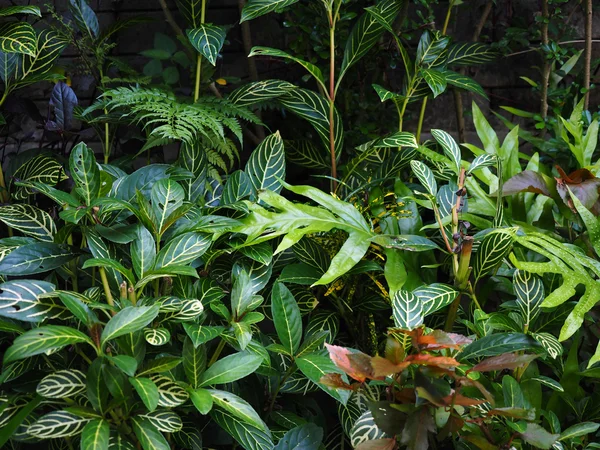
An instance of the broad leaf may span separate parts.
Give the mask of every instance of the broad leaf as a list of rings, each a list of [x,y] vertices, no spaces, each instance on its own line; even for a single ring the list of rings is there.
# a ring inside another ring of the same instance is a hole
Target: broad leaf
[[[274,450],[317,450],[320,448],[323,438],[323,429],[312,423],[306,423],[290,430],[285,434],[274,448]]]
[[[422,69],[421,74],[427,84],[431,90],[434,98],[442,94],[446,90],[447,84],[446,78],[443,72],[433,69]]]
[[[423,324],[424,317],[423,310],[423,306],[421,300],[413,293],[402,290],[398,290],[395,295],[392,301],[393,316],[396,327],[407,330],[411,330]]]
[[[157,231],[161,233],[166,229],[169,216],[175,211],[182,206],[185,199],[185,193],[182,187],[176,182],[169,178],[159,180],[152,188],[150,196],[151,196],[152,209],[156,220],[155,226]]]
[[[436,129],[432,129],[431,133],[435,140],[439,143],[447,157],[451,160],[453,164],[453,168],[456,174],[459,174],[461,166],[461,152],[459,147],[455,140],[445,131]]]
[[[526,271],[516,270],[513,276],[513,285],[517,296],[516,303],[520,311],[526,326],[529,327],[540,311],[540,306],[545,297],[543,284],[540,278]]]
[[[45,294],[52,292],[56,287],[52,284],[44,281],[34,280],[15,280],[0,284],[0,316],[28,322],[39,322],[47,319],[65,317],[70,313],[59,303],[53,298],[46,297],[40,298]]]
[[[488,274],[498,267],[503,260],[507,255],[512,247],[514,239],[514,230],[494,230],[486,235],[480,245],[477,251],[475,261],[473,265],[473,270],[476,281]]]
[[[333,388],[325,385],[321,383],[321,379],[328,374],[343,374],[343,379],[347,382],[346,375],[333,363],[329,357],[316,353],[312,353],[296,358],[296,363],[301,372],[309,379],[330,395],[341,403],[346,404],[350,395],[350,391]]]
[[[52,243],[57,230],[53,219],[48,213],[32,205],[26,204],[16,204],[12,205],[0,206],[0,220],[9,227],[19,231],[28,236],[33,237],[41,241]]]
[[[434,177],[433,173],[430,168],[420,161],[418,160],[411,160],[411,166],[414,173],[419,180],[422,185],[430,195],[435,196],[437,192],[437,183]]]
[[[201,377],[199,383],[199,387],[210,386],[220,384],[229,383],[245,377],[251,374],[259,367],[263,360],[261,356],[248,353],[237,353],[225,357],[217,361],[204,372]]]
[[[14,22],[9,22],[0,26],[0,51],[7,54],[12,53],[25,54],[30,56],[34,56],[36,52],[36,33],[33,27],[28,22],[22,21],[18,21]]]
[[[242,10],[242,14],[240,22],[248,21],[272,12],[281,12],[284,8],[297,2],[299,0],[249,0]]]
[[[247,163],[245,171],[249,178],[252,185],[257,192],[264,189],[279,193],[282,187],[282,182],[285,178],[286,169],[285,164],[285,154],[283,141],[279,133],[279,131],[266,138],[252,153]]]
[[[166,410],[159,410],[140,416],[147,419],[160,431],[166,433],[174,433],[180,431],[183,427],[183,423],[180,417],[174,412]]]
[[[149,419],[137,416],[131,419],[131,423],[134,431],[141,445],[144,450],[170,450],[171,447],[165,438],[152,423]]]
[[[30,330],[16,338],[11,346],[6,351],[4,355],[4,364],[39,354],[57,350],[71,344],[86,343],[94,345],[91,339],[83,333],[75,329],[69,327],[53,325],[48,325]]]
[[[80,434],[86,425],[90,422],[91,418],[82,418],[66,411],[54,411],[39,418],[39,419],[27,428],[27,433],[41,439],[48,439],[63,438]]]
[[[212,389],[208,389],[208,393],[211,395],[214,405],[226,411],[233,416],[237,417],[244,422],[263,431],[268,432],[269,430],[267,426],[250,404],[238,396],[226,391]]]
[[[71,128],[71,124],[73,116],[73,108],[78,105],[78,100],[73,89],[65,83],[61,81],[54,86],[49,103],[53,108],[55,120],[47,123],[46,126],[53,131],[69,131]]]
[[[83,428],[81,439],[81,450],[108,450],[109,448],[110,427],[108,422],[103,419],[93,419]]]
[[[256,46],[257,47],[252,48],[251,52],[247,57],[262,56],[266,56],[287,59],[296,62],[307,70],[325,90],[325,79],[320,69],[312,63],[305,61],[293,56],[284,51],[273,48]]]
[[[81,371],[74,369],[68,370],[60,370],[44,377],[37,385],[36,392],[43,397],[48,398],[57,398],[57,399],[73,397],[73,396],[86,390],[86,375]]]
[[[144,404],[149,411],[153,411],[157,408],[159,400],[159,393],[158,388],[154,382],[150,379],[146,378],[129,378],[130,383],[134,388],[142,400]]]
[[[474,80],[460,73],[455,72],[447,70],[439,70],[440,74],[445,78],[446,83],[450,85],[479,95],[487,99],[488,98],[486,94],[481,85]]]
[[[447,64],[460,66],[479,65],[494,61],[499,55],[499,53],[489,45],[473,42],[467,43],[457,43],[451,46],[448,50]]]
[[[273,319],[278,336],[283,346],[287,349],[288,353],[294,355],[297,351],[300,345],[302,338],[302,322],[300,310],[292,293],[281,283],[276,283],[273,287],[271,297],[271,304]]]
[[[226,37],[226,31],[223,27],[211,24],[201,24],[197,27],[186,31],[188,38],[196,50],[210,62],[213,66],[216,65],[218,55],[222,48]]]
[[[97,16],[87,2],[87,0],[69,0],[69,10],[73,16],[76,24],[80,31],[85,34],[93,40],[99,35],[99,25]]]
[[[214,408],[210,413],[212,418],[217,424],[234,438],[245,450],[272,450],[274,447],[270,432],[254,427],[225,410]]]
[[[150,379],[158,387],[158,404],[163,407],[172,408],[183,404],[188,400],[189,396],[188,392],[184,388],[167,376],[159,375],[153,375]]]
[[[201,377],[206,368],[207,358],[206,349],[204,345],[200,345],[196,346],[193,340],[188,337],[184,342],[182,356],[184,372],[188,381],[193,388],[197,388],[199,386]]]
[[[69,166],[73,180],[76,186],[75,190],[80,196],[86,206],[91,206],[92,203],[98,196],[100,188],[100,172],[93,151],[87,147],[85,143],[81,142],[72,149],[69,161]]]
[[[153,321],[157,316],[160,308],[156,305],[154,306],[127,307],[117,313],[105,326],[101,336],[101,342],[105,343],[120,336],[132,333],[143,328]]]
[[[152,234],[141,224],[136,227],[136,238],[132,241],[130,254],[131,256],[133,268],[138,278],[143,278],[148,271],[154,266],[156,254],[156,244]]]
[[[425,317],[449,305],[455,300],[459,293],[453,288],[451,286],[439,283],[434,283],[419,288],[413,291],[412,294],[419,298],[423,309],[422,315]]]
[[[529,350],[536,350],[540,348],[540,344],[532,338],[522,333],[498,333],[485,336],[464,347],[459,356],[461,360],[467,360],[482,357],[494,356],[510,352]]]
[[[207,234],[195,232],[189,232],[177,236],[169,241],[167,243],[156,256],[155,261],[155,269],[167,268],[172,266],[188,264],[203,255],[210,246],[212,241],[211,236]]]

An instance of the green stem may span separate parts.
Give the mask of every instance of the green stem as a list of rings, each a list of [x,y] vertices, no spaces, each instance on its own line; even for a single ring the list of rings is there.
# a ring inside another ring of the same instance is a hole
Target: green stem
[[[111,293],[109,284],[104,267],[99,267],[99,272],[102,282],[107,302],[111,307],[114,307],[114,300]],[[116,313],[113,311],[110,312],[113,316]]]
[[[78,288],[77,267],[77,259],[73,259],[70,263],[72,274],[71,278],[72,282],[72,287],[73,291],[78,292]],[[73,239],[72,234],[70,234],[67,239],[67,244],[71,246],[73,246]]]
[[[267,417],[271,413],[273,409],[278,395],[281,388],[285,383],[285,382],[296,369],[296,365],[293,361],[289,366],[284,375],[279,381],[275,391],[271,399],[269,406],[267,410]]]
[[[198,54],[197,56],[196,73],[194,99],[195,103],[199,98],[202,68],[202,55]],[[201,11],[201,17],[200,21],[203,25],[205,21],[206,9],[206,0],[202,0]]]
[[[336,191],[338,186],[337,177],[337,165],[335,149],[335,125],[334,121],[335,117],[335,39],[335,18],[330,18],[330,76],[329,99],[329,129],[331,165],[332,188],[332,192]]]
[[[208,367],[212,366],[217,360],[225,346],[226,342],[225,340],[221,339],[215,351],[208,364]]]
[[[425,97],[422,102],[421,110],[420,112],[418,125],[416,135],[416,139],[419,144],[421,140],[421,134],[425,115],[428,99],[429,98]]]

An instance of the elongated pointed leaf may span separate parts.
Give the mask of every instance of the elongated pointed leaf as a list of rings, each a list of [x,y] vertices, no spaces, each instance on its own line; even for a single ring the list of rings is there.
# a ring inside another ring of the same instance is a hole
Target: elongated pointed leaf
[[[20,246],[13,250],[7,255],[0,260],[0,273],[5,275],[18,276],[29,275],[46,272],[57,268],[68,262],[78,255],[61,245],[49,243],[39,243]]]
[[[447,70],[440,70],[440,72],[445,79],[447,84],[479,95],[487,99],[487,95],[483,89],[481,85],[471,78],[459,73]]]
[[[245,450],[272,450],[274,445],[269,431],[264,431],[249,424],[227,411],[217,408],[213,408],[209,414],[215,422],[235,439]]]
[[[158,180],[151,190],[151,197],[152,209],[156,219],[155,226],[159,233],[163,231],[170,215],[176,210],[182,206],[185,199],[185,193],[182,187],[176,182],[169,178]]]
[[[180,235],[170,240],[160,251],[156,256],[155,269],[167,268],[170,266],[175,266],[184,265],[189,263],[203,255],[210,246],[212,241],[211,236],[207,234],[195,232],[188,232]]]
[[[90,422],[91,418],[82,418],[66,411],[54,411],[39,418],[39,419],[27,428],[27,433],[41,439],[62,438],[76,435],[81,433],[85,426]]]
[[[55,196],[48,195],[48,193],[55,193],[51,186],[56,186],[57,183],[67,178],[62,164],[55,159],[52,155],[42,153],[29,158],[26,162],[16,169],[13,175],[14,180],[20,180],[14,183],[20,186],[14,191],[13,196],[16,200],[24,200],[30,195],[37,192],[41,192],[49,196],[54,199]],[[59,196],[70,199],[71,197],[68,193],[60,191]],[[74,206],[79,206],[79,202],[74,202]],[[20,183],[28,184],[25,186]],[[42,187],[39,183],[43,183]],[[71,204],[67,201],[66,203]]]
[[[183,350],[183,366],[188,381],[193,388],[197,388],[199,386],[201,377],[206,368],[207,360],[206,347],[203,345],[194,346],[194,342],[189,337],[184,341]]]
[[[99,35],[99,25],[97,16],[87,2],[87,0],[69,0],[69,9],[75,20],[77,26],[81,32],[88,35],[93,40]]]
[[[271,304],[273,319],[277,333],[282,344],[287,350],[289,354],[295,354],[299,348],[302,338],[302,322],[300,310],[294,297],[284,284],[280,283],[276,283],[272,291]]]
[[[418,288],[412,292],[421,301],[423,310],[423,316],[425,317],[451,304],[460,293],[453,288],[451,286],[439,283],[434,283],[429,285]]]
[[[453,164],[453,168],[456,174],[458,174],[460,170],[461,164],[461,152],[459,147],[455,140],[446,132],[442,130],[434,129],[430,131],[435,140],[439,143],[447,157],[451,160]]]
[[[526,350],[534,350],[540,347],[540,344],[532,338],[522,333],[499,333],[485,336],[477,340],[465,347],[459,355],[461,361],[482,357],[494,356],[505,353]]]
[[[510,230],[494,231],[485,236],[477,251],[473,269],[476,280],[489,273],[499,266],[502,261],[507,255],[511,248],[514,238],[514,233]]]
[[[149,419],[141,417],[135,417],[131,419],[132,427],[141,445],[144,450],[170,450],[170,445],[160,431],[153,425]]]
[[[433,173],[430,168],[420,161],[418,160],[412,160],[410,164],[414,173],[428,193],[434,197],[437,193],[437,183],[434,177]]]
[[[225,357],[217,361],[202,374],[199,384],[200,387],[222,384],[232,382],[245,377],[252,373],[259,367],[263,360],[261,356],[248,353],[237,353]]]
[[[248,57],[261,56],[266,56],[287,59],[297,63],[303,67],[324,87],[325,85],[325,79],[320,69],[312,63],[302,60],[291,55],[284,51],[273,48],[256,46],[252,49]]]
[[[155,383],[151,380],[147,378],[129,378],[129,381],[136,391],[146,407],[149,411],[153,411],[157,408],[159,400],[159,395],[158,388]]]
[[[188,392],[182,387],[167,376],[159,375],[154,375],[150,378],[158,388],[158,404],[163,407],[172,408],[181,405],[187,401],[189,397]]]
[[[309,379],[330,395],[341,403],[345,405],[350,397],[350,392],[346,390],[342,390],[327,386],[321,383],[321,379],[327,374],[336,373],[341,374],[343,379],[347,382],[347,377],[333,362],[329,357],[316,353],[312,353],[296,358],[296,363],[301,372]]]
[[[4,17],[12,15],[21,14],[28,14],[37,16],[41,18],[42,17],[40,9],[38,6],[28,5],[23,6],[12,6],[0,8],[0,17]]]
[[[46,297],[40,298],[43,294],[47,294],[55,290],[55,286],[48,282],[37,280],[15,280],[0,284],[0,316],[30,322],[39,322],[51,318],[57,318],[66,317],[70,314],[67,309],[53,298]]]
[[[148,271],[152,269],[154,266],[156,254],[156,243],[151,233],[142,225],[138,225],[136,229],[136,237],[131,244],[131,255],[133,268],[138,278],[143,278]]]
[[[446,78],[442,72],[434,69],[422,69],[421,73],[425,81],[431,90],[434,98],[442,94],[446,90],[447,84]]]
[[[166,410],[159,410],[140,416],[147,419],[160,431],[166,433],[174,433],[180,431],[183,427],[183,423],[181,419],[175,412]]]
[[[451,46],[448,50],[448,56],[447,63],[449,66],[454,65],[458,66],[481,65],[495,60],[500,55],[497,51],[488,45],[470,42],[468,43],[457,43]]]
[[[251,20],[272,12],[281,12],[286,7],[298,2],[298,0],[250,0],[243,8],[240,22]]]
[[[526,271],[516,270],[513,276],[513,284],[517,298],[516,302],[525,323],[528,327],[540,312],[540,306],[545,297],[543,284],[540,278]]]
[[[396,293],[392,301],[393,315],[396,327],[408,330],[411,330],[423,324],[424,317],[423,312],[423,306],[420,299],[412,293],[402,290],[396,291]]]
[[[38,384],[36,388],[36,392],[43,397],[48,398],[58,398],[58,399],[71,397],[86,390],[86,375],[81,371],[74,369],[68,370],[60,370],[44,377]]]
[[[267,432],[270,430],[259,415],[250,404],[238,396],[226,391],[211,389],[207,389],[208,393],[211,395],[214,405],[226,411],[230,414],[238,418],[244,422],[263,431]]]
[[[194,28],[201,24],[202,20],[202,0],[176,0],[177,5],[182,14],[190,25]]]
[[[87,343],[93,346],[94,345],[91,339],[83,333],[70,327],[53,325],[48,325],[30,330],[16,338],[11,346],[6,351],[4,355],[4,364],[10,362],[47,352],[59,349],[71,344],[82,343]]]
[[[256,191],[267,189],[274,192],[280,192],[282,187],[281,180],[285,180],[286,170],[284,144],[278,131],[265,139],[252,153],[247,163],[245,171],[249,178],[252,185]]]
[[[160,308],[156,305],[152,306],[129,307],[125,308],[116,314],[105,326],[101,336],[101,342],[104,343],[123,335],[132,333],[141,329],[148,325],[158,314]]]
[[[223,27],[211,24],[202,24],[195,28],[186,30],[188,38],[196,50],[210,62],[213,66],[216,65],[217,59],[225,41],[226,36],[226,32]]]
[[[100,173],[93,151],[88,148],[86,144],[82,142],[72,149],[69,161],[70,171],[76,186],[76,192],[80,195],[86,206],[90,206],[97,197],[100,189]]]

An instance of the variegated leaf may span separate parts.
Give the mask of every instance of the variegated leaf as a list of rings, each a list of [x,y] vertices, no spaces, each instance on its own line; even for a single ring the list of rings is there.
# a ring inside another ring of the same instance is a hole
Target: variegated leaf
[[[339,331],[340,325],[339,320],[339,316],[332,311],[320,310],[313,314],[305,330],[305,339],[312,335],[324,331],[328,333],[329,335],[326,340],[327,343],[333,343]]]
[[[0,220],[10,227],[23,233],[28,236],[34,237],[39,240],[47,242],[53,242],[56,231],[56,226],[52,218],[47,212],[28,204],[16,204],[12,205],[7,205],[0,207]]]
[[[471,174],[476,170],[486,167],[495,167],[497,164],[497,160],[496,156],[491,154],[486,153],[476,157],[472,162],[467,172],[467,176]]]
[[[563,354],[563,346],[554,335],[544,332],[539,333],[531,333],[532,337],[541,344],[544,349],[552,359],[556,359]]]
[[[54,158],[46,154],[39,154],[29,159],[14,172],[13,177],[21,182],[34,183],[36,182],[43,183],[50,186],[54,186],[59,182],[67,178],[62,165]],[[15,200],[23,200],[38,190],[31,187],[19,186],[12,195]]]
[[[203,0],[176,0],[177,5],[182,14],[190,25],[195,28],[202,23]]]
[[[212,236],[207,234],[195,232],[189,232],[180,235],[172,239],[160,250],[155,259],[155,269],[165,268],[174,265],[181,265],[188,264],[202,255],[210,246],[212,242]]]
[[[251,425],[227,411],[217,408],[213,408],[209,414],[217,424],[234,438],[243,448],[251,450],[271,450],[275,447],[272,441],[271,434],[269,430],[264,431]]]
[[[164,328],[147,328],[143,330],[145,339],[150,345],[157,346],[161,346],[166,344],[171,340],[171,335],[168,329]]]
[[[460,66],[479,65],[494,61],[499,55],[499,53],[489,45],[473,42],[467,43],[457,43],[451,46],[448,51],[448,55],[447,64]]]
[[[444,93],[447,87],[447,83],[446,78],[442,72],[434,69],[421,69],[421,74],[432,92],[434,98]]]
[[[265,139],[252,153],[246,166],[245,171],[249,177],[252,185],[256,191],[266,189],[276,192],[280,192],[282,188],[281,181],[285,179],[286,168],[285,165],[285,154],[283,141],[278,131]]]
[[[202,314],[204,310],[204,306],[200,300],[192,299],[185,300],[175,299],[171,306],[175,306],[175,308],[170,310],[164,309],[161,306],[161,313],[165,312],[164,316],[161,318],[161,322],[179,322],[192,321]]]
[[[502,261],[507,255],[512,247],[514,236],[513,230],[494,230],[486,235],[478,248],[473,269],[476,282],[483,276],[485,276],[499,266]]]
[[[43,378],[37,386],[36,392],[43,397],[48,398],[56,398],[60,399],[73,397],[73,396],[86,390],[86,375],[81,371],[74,369],[64,370],[55,372]]]
[[[187,36],[190,41],[196,50],[210,62],[213,66],[216,65],[217,59],[225,41],[226,36],[226,32],[223,27],[211,24],[201,24],[194,28],[186,30]]]
[[[193,324],[184,323],[184,328],[187,334],[193,342],[195,347],[197,347],[202,344],[208,342],[217,337],[226,329],[222,326],[208,326]]]
[[[229,392],[215,389],[206,389],[212,398],[214,405],[226,411],[232,415],[242,420],[246,423],[263,431],[268,432],[269,428],[250,404],[238,396]]]
[[[81,445],[80,443],[81,450],[109,450],[110,428],[109,422],[103,419],[93,419],[83,428],[81,439]]]
[[[351,444],[353,448],[359,447],[359,445],[368,441],[379,439],[385,436],[385,434],[377,425],[371,412],[366,410],[357,420],[351,430],[350,435]]]
[[[275,99],[285,94],[291,90],[297,89],[297,86],[289,82],[275,79],[264,80],[246,84],[235,90],[229,95],[228,100],[239,106],[252,106]]]
[[[40,9],[38,6],[28,5],[22,6],[12,6],[0,8],[0,17],[4,17],[13,15],[18,14],[28,14],[37,16],[41,18],[42,17]]]
[[[516,301],[526,326],[530,325],[540,312],[540,306],[544,299],[544,287],[540,278],[533,274],[522,270],[515,270],[513,277],[513,284],[517,298]]]
[[[25,54],[30,56],[34,56],[36,52],[36,33],[32,25],[24,21],[17,21],[15,22],[9,22],[0,26],[0,50],[5,53],[14,53]]]
[[[408,330],[411,330],[423,324],[424,317],[423,310],[423,305],[420,299],[413,293],[402,290],[396,292],[392,302],[393,316],[396,327]]]
[[[427,316],[441,309],[450,304],[455,300],[459,293],[452,287],[448,285],[439,283],[434,283],[417,289],[412,292],[421,302],[423,310],[423,317]]]
[[[156,410],[156,411],[146,414],[140,416],[147,419],[160,431],[166,433],[174,433],[179,431],[182,429],[183,425],[181,418],[175,412],[166,410]]]
[[[420,161],[418,160],[412,160],[410,164],[414,173],[421,183],[422,185],[430,195],[435,196],[437,192],[437,183],[434,177],[433,173],[430,168]]]
[[[80,417],[65,411],[54,411],[41,417],[27,429],[29,434],[41,439],[52,439],[73,436],[80,434],[85,426],[92,419]]]
[[[55,286],[45,281],[37,280],[15,280],[0,284],[0,316],[11,318],[24,321],[39,322],[48,319],[66,318],[72,314],[57,299],[48,297],[40,298],[43,294],[47,294],[55,290]]]
[[[285,144],[286,153],[288,160],[297,165],[311,169],[326,169],[330,167],[330,161],[328,161],[327,155],[323,150],[323,148],[316,145],[311,140],[301,140],[287,141],[286,139]]]
[[[441,75],[445,78],[447,84],[479,95],[487,99],[488,98],[486,94],[481,85],[471,78],[459,73],[448,70],[440,70]]]
[[[439,143],[447,157],[453,162],[453,168],[456,174],[458,174],[460,170],[461,164],[461,153],[460,149],[458,145],[451,135],[446,132],[442,130],[436,129],[432,129],[431,133],[435,140]]]
[[[159,375],[155,375],[150,378],[158,388],[159,397],[158,404],[161,406],[171,408],[185,403],[189,397],[189,395],[186,390],[166,376]]]
[[[272,12],[281,12],[286,7],[298,2],[298,0],[250,0],[243,8],[240,22],[251,20]]]
[[[321,70],[313,64],[293,56],[284,51],[274,48],[257,46],[257,47],[252,48],[251,52],[247,57],[264,56],[287,59],[296,62],[307,70],[319,83],[323,87],[325,87],[325,80]]]

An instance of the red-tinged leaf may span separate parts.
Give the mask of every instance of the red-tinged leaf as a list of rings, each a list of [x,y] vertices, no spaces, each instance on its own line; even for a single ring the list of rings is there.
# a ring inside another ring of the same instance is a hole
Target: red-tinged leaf
[[[337,373],[331,373],[325,375],[320,379],[320,383],[326,386],[338,389],[343,389],[352,391],[356,390],[359,386],[358,384],[352,385],[345,382],[342,378],[341,374]]]
[[[439,437],[440,438],[446,437],[452,434],[459,432],[463,427],[465,422],[461,417],[451,414],[443,428],[440,430]]]
[[[504,407],[500,408],[496,408],[489,411],[488,415],[492,416],[494,415],[526,420],[530,421],[535,420],[535,410],[529,409],[510,407]]]
[[[445,406],[448,406],[452,404],[456,405],[465,406],[474,406],[482,404],[487,402],[487,400],[479,399],[475,399],[461,395],[460,393],[455,395],[451,395],[444,398]]]
[[[446,369],[455,367],[460,366],[460,363],[451,357],[445,357],[437,356],[426,354],[418,354],[414,355],[411,355],[406,358],[405,362],[409,362],[412,364],[424,365],[442,368]]]
[[[427,450],[429,446],[428,443],[428,434],[435,432],[435,423],[432,416],[429,412],[428,408],[424,407],[409,416],[401,436],[401,444],[406,445],[409,450]]]
[[[342,347],[325,344],[329,352],[331,360],[342,370],[352,378],[362,383],[368,378],[374,379],[377,377],[374,372],[371,362],[371,357],[363,353]]]
[[[377,356],[372,358],[371,364],[373,371],[375,377],[383,377],[401,372],[407,368],[412,363],[408,362],[404,362],[397,364],[395,364],[387,359]]]
[[[385,358],[395,364],[401,363],[404,359],[406,355],[403,347],[393,336],[388,336],[386,341],[385,352]]]
[[[396,439],[390,439],[386,438],[384,439],[370,440],[362,443],[355,447],[355,450],[392,450],[396,448]]]
[[[498,445],[493,444],[488,441],[485,437],[479,435],[473,434],[461,434],[461,438],[462,438],[471,443],[475,445],[478,449],[483,450],[498,450]]]
[[[556,165],[556,168],[560,176],[559,181],[572,185],[573,184],[580,184],[588,180],[591,180],[596,178],[592,172],[587,169],[579,169],[571,172],[568,176],[560,166]]]
[[[515,352],[513,353],[507,353],[485,359],[473,367],[468,372],[474,371],[475,372],[483,372],[518,368],[526,365],[538,357],[538,355],[519,354]]]
[[[395,391],[394,397],[397,402],[403,404],[409,404],[411,405],[415,403],[416,399],[416,397],[414,389],[410,388],[405,388],[401,390],[396,392]]]
[[[598,216],[600,212],[599,190],[600,186],[600,178],[597,178],[586,169],[580,169],[568,175],[564,174],[560,168],[561,178],[556,179],[557,183],[556,188],[561,198],[570,208],[574,213],[578,213],[569,194],[569,189],[579,199],[581,203],[595,215]]]
[[[527,428],[525,432],[521,434],[521,437],[528,443],[537,448],[549,450],[561,435],[556,434],[552,434],[547,431],[539,425],[534,423],[528,423]]]
[[[436,350],[448,348],[458,349],[464,345],[470,344],[472,340],[464,336],[453,333],[449,333],[439,330],[434,330],[433,332],[427,335],[419,335],[415,341],[415,344],[423,350]]]
[[[512,177],[505,182],[503,186],[503,196],[510,196],[522,192],[531,192],[545,195],[549,197],[551,196],[551,190],[548,185],[548,183],[553,183],[552,179],[548,177],[544,178],[542,174],[529,170],[525,170]]]
[[[469,386],[477,388],[491,405],[495,405],[495,400],[489,391],[478,381],[465,377],[459,377],[455,380],[463,386]]]

